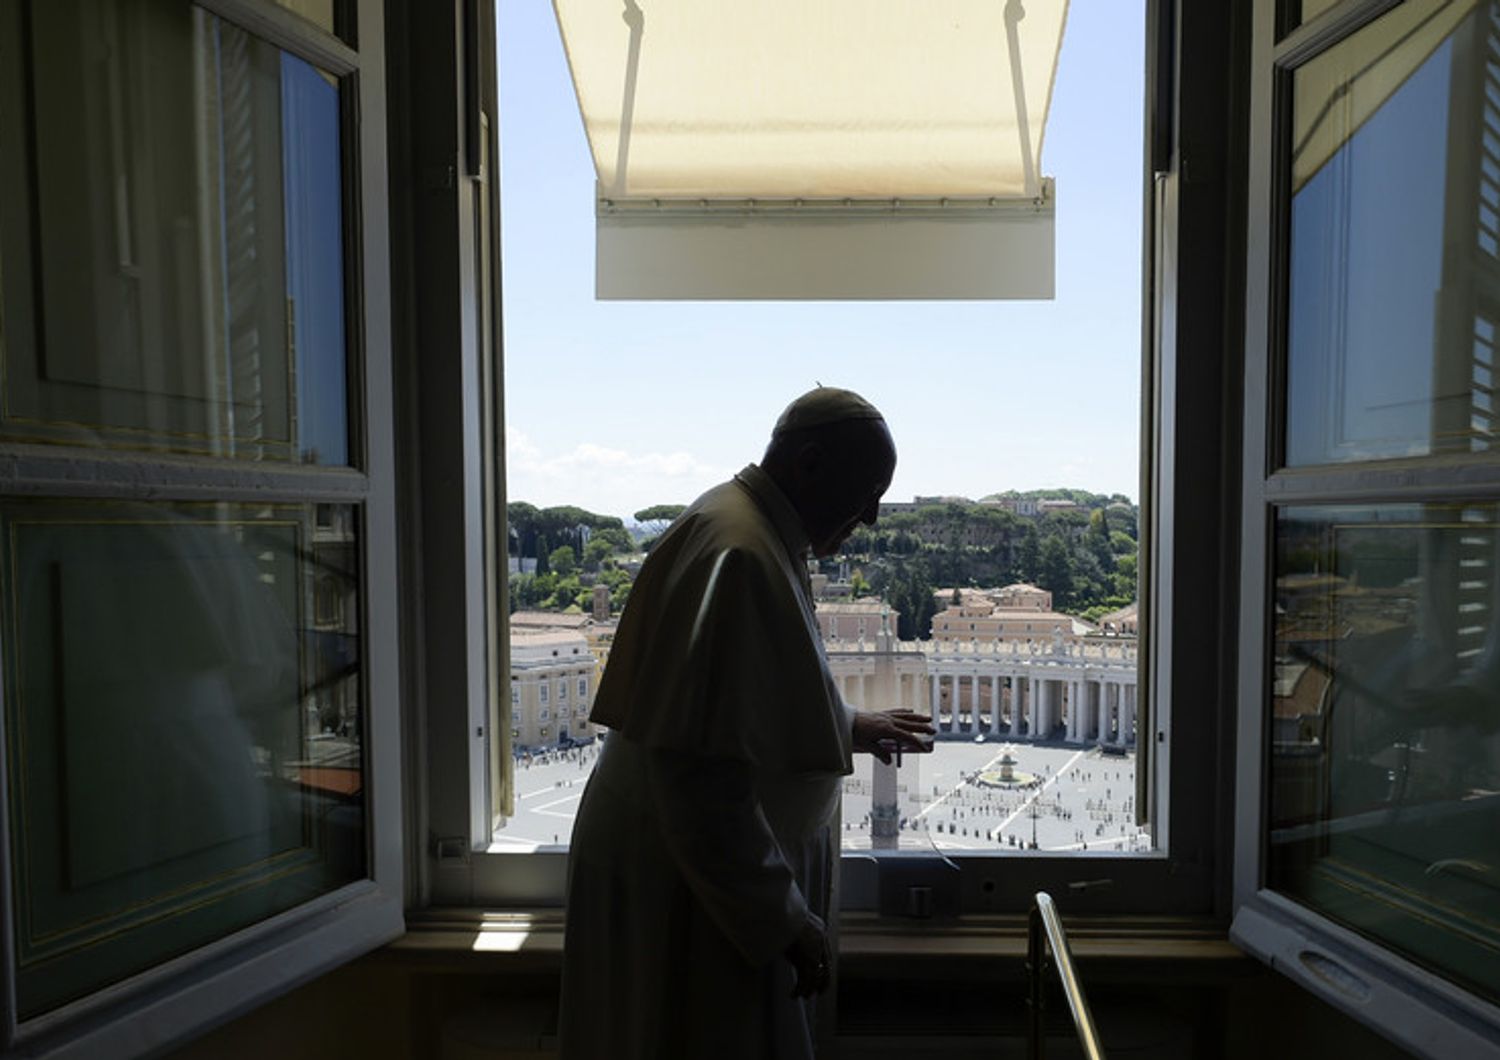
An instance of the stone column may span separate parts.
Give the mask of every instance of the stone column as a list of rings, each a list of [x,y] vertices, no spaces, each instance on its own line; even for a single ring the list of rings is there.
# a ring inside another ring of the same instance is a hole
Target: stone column
[[[976,734],[982,731],[980,699],[980,675],[977,669],[971,676],[971,696],[970,700],[971,728]]]
[[[1122,711],[1121,732],[1121,741],[1128,744],[1136,742],[1135,726],[1136,722],[1138,685],[1130,684],[1124,686],[1124,707]]]
[[[1107,684],[1101,679],[1096,684],[1095,718],[1096,722],[1094,738],[1096,743],[1101,744],[1106,741]]]
[[[949,708],[950,718],[948,732],[956,734],[959,730],[959,678],[957,674],[949,674]]]
[[[1011,676],[1011,708],[1010,735],[1014,738],[1019,736],[1025,682],[1025,678],[1018,676]]]
[[[940,675],[935,671],[930,674],[930,709],[931,719],[935,728],[940,725]]]
[[[1067,729],[1069,742],[1078,742],[1081,738],[1079,732],[1079,725],[1081,717],[1079,697],[1080,681],[1076,679],[1069,681],[1067,694],[1068,698],[1067,708],[1068,720]]]
[[[992,734],[998,735],[1001,729],[1002,682],[1002,678],[998,671],[991,676],[991,692],[992,712],[990,730]]]

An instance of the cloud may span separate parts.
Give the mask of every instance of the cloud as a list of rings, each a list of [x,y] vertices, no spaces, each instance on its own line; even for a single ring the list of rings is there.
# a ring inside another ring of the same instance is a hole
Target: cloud
[[[731,470],[715,466],[686,451],[636,453],[591,442],[581,442],[564,452],[547,452],[517,427],[506,427],[507,496],[511,499],[543,506],[573,504],[597,512],[628,517],[635,511],[656,503],[686,503],[713,484],[728,477]]]

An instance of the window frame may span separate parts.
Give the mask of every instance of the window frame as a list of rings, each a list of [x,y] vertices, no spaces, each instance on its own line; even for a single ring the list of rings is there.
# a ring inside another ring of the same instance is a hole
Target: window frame
[[[1235,774],[1236,798],[1233,942],[1269,963],[1307,990],[1405,1047],[1427,1056],[1500,1056],[1500,1009],[1396,953],[1266,886],[1266,827],[1269,780],[1267,685],[1273,639],[1270,577],[1274,559],[1276,510],[1297,504],[1408,503],[1445,499],[1500,499],[1500,462],[1433,456],[1290,468],[1283,466],[1287,234],[1290,203],[1281,179],[1288,162],[1278,123],[1289,119],[1291,72],[1398,6],[1395,0],[1345,0],[1276,39],[1279,26],[1274,0],[1255,0],[1250,74],[1251,142],[1270,147],[1250,156],[1246,244],[1242,557],[1239,587],[1241,629]],[[1363,986],[1363,992],[1340,986],[1339,976],[1317,970],[1333,966]]]
[[[399,611],[396,605],[397,554],[394,432],[392,426],[390,299],[386,162],[386,93],[383,6],[378,0],[347,0],[361,30],[360,51],[269,0],[194,0],[195,5],[341,78],[341,129],[344,164],[348,379],[351,467],[314,469],[142,451],[24,443],[7,444],[0,465],[0,495],[11,498],[352,504],[360,509],[362,680],[368,876],[30,1019],[17,1021],[5,733],[0,735],[0,950],[0,1051],[7,1055],[81,1057],[163,1051],[403,933],[404,919]]]
[[[1141,446],[1142,603],[1148,610],[1139,674],[1149,693],[1141,701],[1137,805],[1150,810],[1159,849],[1148,854],[1079,853],[1065,856],[1001,851],[954,858],[963,868],[961,911],[1021,910],[1039,888],[1066,895],[1069,914],[1160,914],[1211,924],[1228,923],[1233,795],[1219,780],[1232,769],[1234,608],[1224,602],[1237,569],[1239,401],[1225,380],[1238,375],[1239,308],[1238,264],[1242,250],[1243,171],[1231,163],[1243,149],[1245,107],[1230,73],[1233,58],[1244,50],[1245,5],[1178,5],[1172,0],[1146,0],[1145,161],[1142,179],[1143,220]],[[564,898],[566,848],[549,847],[523,854],[490,849],[490,836],[450,815],[432,833],[470,836],[463,857],[427,858],[427,901],[494,906],[561,906]],[[876,908],[879,864],[867,855],[846,853],[842,859],[844,910]],[[426,770],[434,801],[456,808],[469,777],[454,769],[454,760],[429,747]],[[448,728],[456,730],[461,705],[472,724],[482,704],[449,704]],[[1213,792],[1212,798],[1171,798],[1173,789]],[[503,649],[508,636],[503,614],[492,628]],[[1169,710],[1173,701],[1209,705],[1191,712]],[[1174,87],[1185,78],[1204,90],[1178,94]],[[499,216],[498,188],[491,188],[492,211]],[[1177,613],[1194,616],[1180,625],[1172,619]]]

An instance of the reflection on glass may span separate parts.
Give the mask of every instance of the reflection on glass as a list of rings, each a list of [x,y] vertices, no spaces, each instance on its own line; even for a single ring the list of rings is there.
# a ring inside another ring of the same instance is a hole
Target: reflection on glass
[[[1500,68],[1483,61],[1500,43],[1500,18],[1495,5],[1460,2],[1403,5],[1295,70],[1291,129],[1287,347],[1286,461],[1290,466],[1488,449],[1496,437],[1490,353],[1500,300],[1494,272],[1500,217]]]
[[[18,1003],[25,1018],[365,876],[359,653],[356,515],[352,506],[181,505],[34,501],[0,505],[0,586],[3,590],[4,695],[13,844]]]
[[[13,439],[193,452],[243,459],[339,464],[349,463],[339,90],[334,78],[186,2],[57,0],[45,4],[10,5],[0,13],[0,316],[0,432]]]
[[[1497,505],[1491,504],[1287,509],[1278,516],[1274,591],[1275,655],[1271,677],[1271,785],[1268,884],[1492,999],[1500,998],[1500,652]]]
[[[335,33],[335,0],[274,0],[278,5],[292,11],[330,33]]]

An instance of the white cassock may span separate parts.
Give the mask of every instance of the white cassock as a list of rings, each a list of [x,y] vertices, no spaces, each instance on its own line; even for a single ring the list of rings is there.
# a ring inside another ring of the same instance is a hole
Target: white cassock
[[[813,1056],[815,1005],[791,997],[795,973],[783,953],[810,917],[827,918],[832,888],[840,778],[851,771],[852,721],[828,672],[807,586],[805,534],[792,507],[766,473],[754,465],[695,501],[658,542],[633,586],[590,717],[612,729],[582,799],[570,851],[560,1035],[562,1060],[698,1058],[801,1058]]]

